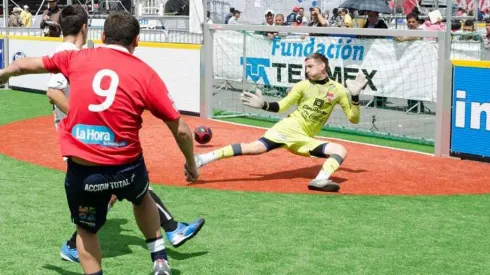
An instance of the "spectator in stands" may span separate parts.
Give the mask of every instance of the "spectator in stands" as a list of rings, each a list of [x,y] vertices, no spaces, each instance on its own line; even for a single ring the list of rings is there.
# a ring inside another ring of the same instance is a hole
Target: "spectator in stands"
[[[474,41],[483,42],[483,40],[481,36],[478,32],[476,32],[475,24],[473,20],[466,20],[463,26],[463,33],[459,38],[459,40],[468,41]]]
[[[379,15],[378,12],[374,11],[369,11],[368,14],[368,18],[366,23],[364,26],[364,28],[371,28],[388,29],[388,27],[384,21],[385,20],[379,19]]]
[[[437,18],[437,21],[433,23],[428,19],[425,21],[424,26],[424,30],[444,31],[446,27],[444,23],[442,22],[442,18]]]
[[[330,19],[329,25],[332,26],[339,26],[341,25],[339,21],[340,20],[339,11],[337,8],[334,8],[332,12],[332,17]]]
[[[313,8],[310,8],[311,17],[311,21],[308,25],[308,26],[315,27],[328,27],[328,22],[323,16],[319,8],[315,7],[311,7]],[[301,21],[304,22],[304,20]]]
[[[299,15],[299,7],[293,7],[292,13],[289,14],[286,19],[286,24],[289,25],[296,25],[297,23],[297,19]]]
[[[345,27],[349,28],[352,27],[352,19],[350,15],[349,16],[349,11],[346,9],[342,9],[339,11],[339,15],[341,19],[340,23],[341,23],[340,27]]]
[[[28,5],[24,5],[24,9],[22,11],[20,15],[21,20],[24,27],[31,27],[32,25],[32,15],[31,13]]]
[[[264,25],[273,26],[275,25],[274,12],[271,10],[269,9],[264,13],[265,21],[263,24]],[[273,39],[277,36],[277,32],[257,32],[257,34],[261,34],[268,37],[269,39]]]
[[[207,24],[213,24],[213,20],[212,22],[210,11],[208,9],[207,14]]]
[[[22,9],[18,7],[14,7],[12,13],[9,18],[8,22],[8,26],[11,27],[21,27],[23,26],[22,23],[20,16]]]
[[[235,9],[232,14],[233,16],[229,19],[228,24],[239,24],[238,21],[238,20],[240,17],[241,13],[240,11]]]
[[[313,8],[310,8],[311,17],[311,21],[308,25],[308,26],[313,27],[328,27],[328,22],[323,16],[319,8],[315,7],[311,7]],[[317,33],[311,33],[308,35],[313,36],[328,36],[327,34]]]
[[[275,17],[275,25],[278,26],[282,26],[286,25],[284,15],[282,14],[277,14]]]
[[[409,30],[422,30],[422,29],[419,24],[419,19],[417,14],[415,13],[411,13],[406,16],[407,24],[407,26]],[[418,37],[414,37],[406,36],[404,37],[395,37],[394,39],[399,42],[415,40],[418,40],[422,38]]]
[[[306,15],[305,16],[304,8],[302,7],[300,7],[298,13],[298,15],[302,17],[301,25],[307,26],[309,23],[309,21]],[[310,7],[310,11],[311,13],[311,9]]]
[[[51,37],[61,37],[61,28],[59,22],[59,18],[61,11],[58,5],[58,0],[48,0],[48,8],[44,11],[42,16],[42,20],[40,24],[40,28],[43,29],[44,36]]]
[[[233,17],[233,13],[235,10],[235,8],[231,7],[229,11],[229,14],[226,15],[225,20],[225,24],[228,24],[230,19]]]
[[[458,32],[461,30],[461,22],[458,20],[453,20],[451,24],[451,30],[453,33]]]
[[[484,45],[486,49],[490,49],[490,18],[486,18],[488,19],[485,19],[486,31],[486,35],[483,37]]]
[[[490,18],[490,13],[489,8],[485,8],[483,12],[483,20],[485,20],[489,18]]]

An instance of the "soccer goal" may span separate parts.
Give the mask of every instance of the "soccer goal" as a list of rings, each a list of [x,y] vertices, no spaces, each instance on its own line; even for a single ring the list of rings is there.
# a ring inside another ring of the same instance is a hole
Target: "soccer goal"
[[[432,31],[340,28],[284,27],[249,25],[208,25],[205,32],[205,41],[206,97],[209,116],[217,119],[244,118],[260,120],[277,121],[291,112],[277,114],[246,107],[240,103],[240,94],[244,91],[253,91],[259,86],[267,101],[278,101],[285,96],[292,86],[303,79],[305,75],[304,64],[305,57],[314,52],[321,52],[329,58],[329,78],[343,84],[348,79],[353,79],[358,72],[362,71],[368,79],[368,84],[361,97],[361,120],[359,124],[352,124],[347,120],[340,107],[336,108],[325,125],[325,129],[371,136],[377,136],[426,144],[434,144],[436,137],[436,108],[439,97],[444,94],[443,85],[445,72],[451,69],[445,67],[448,61],[445,57],[445,33]]]

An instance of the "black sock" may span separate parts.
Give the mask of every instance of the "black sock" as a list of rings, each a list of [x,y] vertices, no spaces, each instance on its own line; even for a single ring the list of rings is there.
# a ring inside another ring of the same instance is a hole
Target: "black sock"
[[[103,275],[103,271],[101,269],[99,272],[92,273],[88,274],[86,273],[83,275]]]
[[[77,248],[76,244],[76,240],[77,232],[75,229],[75,231],[71,237],[68,241],[68,243],[67,241],[69,247],[71,248],[75,248],[75,249]]]
[[[178,222],[174,220],[171,214],[165,206],[159,197],[152,190],[148,190],[153,199],[159,207],[158,206],[161,227],[167,232],[171,232],[177,229],[178,223]]]

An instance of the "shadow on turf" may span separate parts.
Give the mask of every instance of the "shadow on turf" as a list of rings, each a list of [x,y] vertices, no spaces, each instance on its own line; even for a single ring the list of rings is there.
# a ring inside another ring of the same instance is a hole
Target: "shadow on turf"
[[[68,271],[60,267],[55,266],[53,265],[45,264],[43,267],[43,269],[45,269],[53,271],[60,275],[79,275],[79,273]],[[171,268],[172,275],[179,275],[183,273],[177,269]],[[153,271],[148,274],[153,275]]]
[[[147,248],[145,241],[142,237],[124,234],[124,232],[130,232],[135,233],[131,230],[127,230],[122,227],[124,224],[128,223],[128,219],[108,219],[100,233],[99,237],[103,252],[104,258],[108,258],[120,256],[128,254],[132,254],[131,246],[138,246],[146,250]],[[171,259],[179,260],[183,260],[204,255],[208,253],[208,251],[189,253],[183,253],[170,249],[170,244],[166,241],[167,251]]]
[[[43,266],[43,270],[44,269],[50,270],[56,272],[57,274],[64,275],[77,275],[81,274],[79,273],[68,271],[60,267],[48,264],[46,264]]]
[[[323,165],[315,165],[317,166],[305,167],[292,170],[286,170],[274,173],[268,174],[250,174],[250,177],[242,178],[221,179],[211,180],[206,180],[200,179],[196,182],[189,184],[190,185],[198,184],[215,183],[219,182],[250,181],[263,181],[283,179],[301,178],[308,179],[313,179],[318,173],[321,169]],[[358,169],[342,168],[342,166],[339,170],[348,172],[349,173],[363,173],[368,171],[363,169]],[[347,181],[347,179],[333,176],[332,178],[335,182],[340,183]]]

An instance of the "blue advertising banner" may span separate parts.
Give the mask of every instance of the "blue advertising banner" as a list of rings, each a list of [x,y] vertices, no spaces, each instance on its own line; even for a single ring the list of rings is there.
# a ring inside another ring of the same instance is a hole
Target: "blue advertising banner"
[[[464,62],[468,65],[463,66],[455,65],[453,73],[452,107],[451,138],[451,153],[458,155],[470,155],[478,157],[490,157],[490,62]]]

